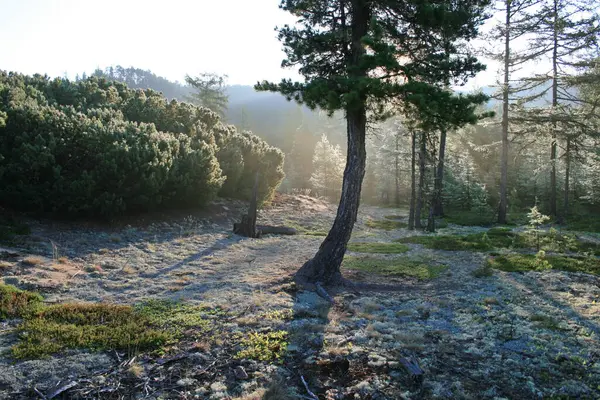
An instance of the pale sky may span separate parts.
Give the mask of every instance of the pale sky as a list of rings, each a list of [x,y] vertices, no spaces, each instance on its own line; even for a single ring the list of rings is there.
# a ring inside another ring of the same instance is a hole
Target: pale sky
[[[284,77],[296,78],[295,72],[279,68],[284,55],[281,44],[276,37],[275,26],[293,22],[291,15],[278,9],[279,0],[77,0],[0,0],[0,69],[28,74],[45,73],[51,76],[67,75],[72,78],[78,73],[90,73],[97,67],[103,68],[113,65],[149,69],[156,74],[171,80],[183,81],[185,74],[193,75],[202,72],[213,72],[229,75],[228,83],[251,85],[262,79],[277,81]],[[488,70],[469,82],[469,88],[494,84],[497,66],[489,65]]]

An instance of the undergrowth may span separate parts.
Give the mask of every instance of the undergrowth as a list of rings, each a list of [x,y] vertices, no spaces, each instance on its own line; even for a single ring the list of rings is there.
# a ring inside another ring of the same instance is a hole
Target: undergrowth
[[[345,256],[342,266],[345,268],[354,269],[383,275],[398,276],[404,276],[413,277],[422,280],[432,279],[437,277],[448,268],[448,266],[432,264],[426,260],[407,258],[384,259],[372,257],[361,257]]]
[[[596,275],[600,275],[600,259],[593,257],[588,257],[546,256],[542,251],[536,255],[526,255],[518,254],[497,256],[488,258],[487,265],[492,268],[508,272],[518,272],[537,271],[553,269],[571,272],[582,272]]]
[[[257,332],[252,332],[246,337],[242,338],[241,343],[243,349],[236,354],[236,358],[241,359],[251,359],[261,361],[282,361],[282,360],[286,353],[288,344],[288,332],[280,330],[276,331],[263,333]]]
[[[7,318],[21,318],[22,322],[17,328],[20,340],[12,349],[12,353],[15,358],[42,358],[67,349],[112,350],[127,351],[130,355],[140,351],[158,349],[168,344],[184,338],[204,338],[215,329],[216,320],[228,314],[223,309],[168,301],[153,300],[134,306],[103,303],[94,304],[80,303],[59,304],[48,306],[42,304],[42,297],[38,294],[21,290],[9,285],[0,285],[0,320]]]
[[[561,233],[554,229],[534,235],[528,232],[513,232],[510,228],[500,227],[494,227],[485,232],[466,235],[431,235],[415,236],[398,239],[397,242],[419,244],[431,249],[454,251],[491,251],[497,249],[517,248],[522,249],[537,249],[563,253],[570,252],[591,253],[600,256],[600,245],[594,243],[579,241],[575,236]]]

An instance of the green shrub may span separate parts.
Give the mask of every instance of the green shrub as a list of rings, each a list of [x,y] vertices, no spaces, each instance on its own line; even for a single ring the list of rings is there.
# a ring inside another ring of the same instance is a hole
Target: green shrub
[[[168,331],[152,328],[148,319],[134,311],[132,306],[104,304],[62,304],[47,307],[32,317],[27,319],[19,326],[20,340],[12,349],[13,355],[17,358],[38,358],[53,354],[65,349],[84,348],[94,350],[116,349],[122,351],[135,352],[160,347],[169,341],[171,337]]]
[[[53,80],[37,75],[32,77],[0,71],[0,112],[3,126],[0,133],[0,203],[16,210],[37,212],[110,217],[125,213],[167,208],[202,206],[220,193],[246,199],[250,198],[256,170],[261,176],[259,194],[261,202],[269,201],[283,177],[283,153],[250,133],[240,133],[233,127],[223,125],[218,116],[207,109],[175,101],[168,102],[161,94],[151,90],[133,90],[122,84],[95,78],[74,82],[58,78]]]
[[[43,299],[39,294],[21,290],[11,285],[0,284],[0,320],[8,318],[21,318],[34,310],[41,305]]]
[[[497,269],[508,272],[520,272],[545,270],[550,268],[560,270],[572,272],[583,272],[596,275],[600,275],[600,259],[593,257],[548,256],[543,253],[535,255],[522,255],[518,254],[492,257],[488,258],[487,263],[491,268]]]

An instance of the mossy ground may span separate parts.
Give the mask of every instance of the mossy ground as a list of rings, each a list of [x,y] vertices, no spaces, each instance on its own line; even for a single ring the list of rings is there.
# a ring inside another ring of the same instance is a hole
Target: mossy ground
[[[600,275],[600,259],[592,257],[547,256],[514,254],[512,255],[505,255],[492,257],[488,258],[487,263],[491,268],[498,269],[507,272],[521,272],[545,270],[549,268],[559,270],[573,272],[582,272],[596,275]]]
[[[366,226],[373,229],[380,229],[389,231],[392,230],[406,228],[407,224],[403,222],[395,220],[390,219],[378,220],[370,219],[365,222]]]
[[[574,236],[567,234],[562,234],[555,230],[539,233],[539,237],[529,232],[513,232],[510,228],[502,227],[495,227],[485,232],[466,235],[445,235],[415,236],[398,239],[398,242],[405,243],[421,244],[430,249],[453,251],[490,251],[498,249],[530,249],[537,250],[539,245],[539,250],[559,252],[589,252],[596,255],[600,255],[600,245],[577,240]]]
[[[432,279],[437,277],[449,267],[446,266],[433,264],[427,260],[415,259],[405,257],[390,259],[384,259],[372,257],[361,257],[345,256],[342,266],[348,269],[352,269],[384,275],[397,276],[404,276],[413,277],[422,280]]]
[[[21,290],[11,285],[0,284],[0,321],[7,318],[18,318],[23,316],[41,306],[42,298],[39,294]]]
[[[288,342],[288,331],[279,330],[277,331],[263,333],[257,332],[252,332],[246,337],[242,338],[241,343],[243,349],[236,354],[236,358],[241,359],[251,359],[261,361],[277,362],[282,360],[286,353]]]
[[[206,337],[215,327],[214,320],[226,315],[225,311],[219,308],[212,308],[168,301],[152,300],[135,306],[100,303],[93,304],[81,303],[61,304],[46,306],[42,305],[42,297],[38,294],[21,290],[9,285],[0,285],[0,318],[22,318],[22,323],[18,326],[19,342],[11,349],[14,357],[27,359],[45,357],[67,349],[113,350],[126,351],[130,354],[145,350],[157,349],[169,343],[184,337],[191,339]]]
[[[398,243],[374,242],[353,242],[348,244],[348,250],[351,251],[361,253],[372,253],[393,254],[406,253],[410,248],[404,244]]]

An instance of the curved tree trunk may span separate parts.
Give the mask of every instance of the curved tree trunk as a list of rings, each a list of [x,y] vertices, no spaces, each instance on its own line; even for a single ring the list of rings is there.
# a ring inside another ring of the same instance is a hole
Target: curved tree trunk
[[[336,285],[345,283],[339,270],[357,217],[361,192],[361,187],[365,172],[366,158],[366,148],[365,144],[366,130],[366,109],[367,97],[362,93],[358,92],[358,99],[347,107],[346,111],[348,148],[346,165],[344,173],[342,191],[336,217],[332,227],[319,249],[313,258],[305,263],[296,273],[295,280],[301,286],[313,286],[316,290],[321,285]],[[352,8],[351,37],[351,48],[348,57],[349,74],[354,78],[360,79],[367,76],[367,70],[362,59],[366,51],[363,39],[367,35],[371,18],[371,6],[367,0],[352,0],[350,3]]]
[[[362,181],[365,173],[366,155],[365,139],[366,127],[366,111],[364,107],[359,112],[347,113],[347,132],[348,140],[347,161],[344,174],[341,198],[334,223],[326,238],[313,258],[305,263],[296,273],[296,282],[305,286],[319,282],[325,285],[337,285],[343,282],[340,270],[340,266],[357,217],[359,205]]]

